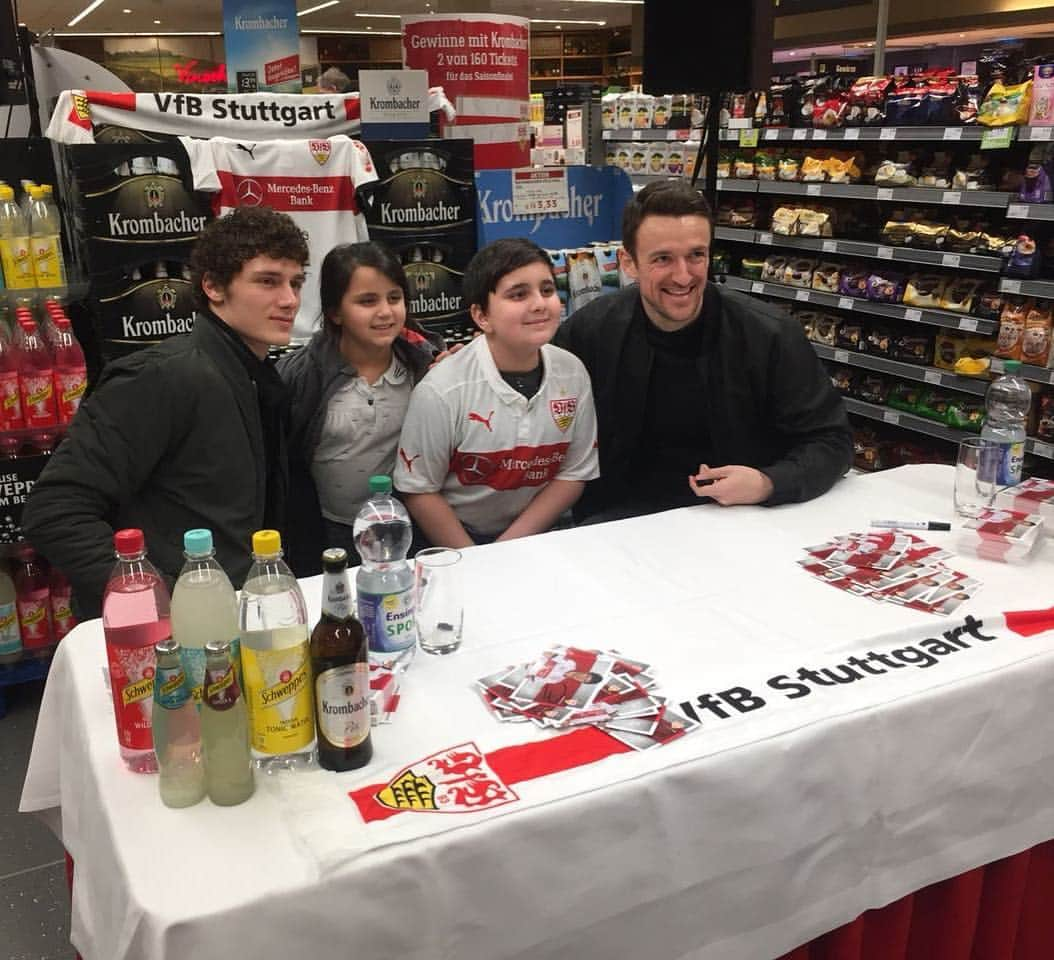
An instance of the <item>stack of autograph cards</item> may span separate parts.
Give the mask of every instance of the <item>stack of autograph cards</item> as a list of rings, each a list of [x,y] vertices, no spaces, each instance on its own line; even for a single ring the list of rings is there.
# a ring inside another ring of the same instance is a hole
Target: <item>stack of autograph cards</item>
[[[946,566],[943,562],[953,555],[911,534],[895,531],[878,531],[869,533],[852,533],[806,549],[806,557],[799,562],[807,572],[839,589],[880,602],[896,603],[915,610],[949,616],[962,603],[974,596],[981,587],[981,582]]]
[[[957,546],[958,551],[985,559],[1020,564],[1029,560],[1040,538],[1044,525],[1044,519],[1039,513],[1029,513],[995,507],[981,510],[977,516],[964,522]]]
[[[648,664],[628,659],[617,652],[553,646],[532,662],[504,669],[475,682],[490,711],[503,722],[532,722],[541,727],[561,729],[591,723],[636,750],[644,750],[663,745],[698,728],[699,724],[668,707],[664,697],[656,695],[656,682],[650,673]]]

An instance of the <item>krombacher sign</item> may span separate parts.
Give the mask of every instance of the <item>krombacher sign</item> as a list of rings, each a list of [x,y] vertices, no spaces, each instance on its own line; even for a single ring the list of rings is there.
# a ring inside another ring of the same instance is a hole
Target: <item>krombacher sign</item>
[[[165,175],[150,174],[124,179],[105,189],[85,195],[89,239],[103,242],[141,244],[193,242],[209,219],[185,188],[180,178]]]

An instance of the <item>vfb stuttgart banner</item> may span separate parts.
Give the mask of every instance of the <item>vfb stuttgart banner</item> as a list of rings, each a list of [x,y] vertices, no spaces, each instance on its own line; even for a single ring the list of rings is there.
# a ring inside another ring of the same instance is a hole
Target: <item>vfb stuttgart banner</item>
[[[284,93],[302,93],[299,55],[299,35],[296,6],[292,0],[223,0],[224,38],[229,92],[239,93],[275,92]]]

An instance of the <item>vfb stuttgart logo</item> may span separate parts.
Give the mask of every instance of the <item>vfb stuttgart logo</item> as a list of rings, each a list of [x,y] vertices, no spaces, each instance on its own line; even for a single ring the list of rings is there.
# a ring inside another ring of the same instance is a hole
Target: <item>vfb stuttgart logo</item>
[[[309,140],[309,149],[313,158],[321,166],[326,164],[330,157],[331,153],[331,143],[327,140]]]
[[[550,400],[550,406],[551,414],[556,425],[561,432],[566,432],[573,422],[577,408],[577,397]]]
[[[157,181],[151,180],[144,185],[144,199],[149,209],[157,209],[163,206],[165,198],[165,188],[163,184]]]

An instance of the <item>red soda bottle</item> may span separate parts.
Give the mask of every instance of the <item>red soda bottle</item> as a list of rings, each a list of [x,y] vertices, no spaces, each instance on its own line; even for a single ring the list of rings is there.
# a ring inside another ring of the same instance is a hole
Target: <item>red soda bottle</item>
[[[25,425],[22,410],[20,387],[20,372],[21,362],[16,342],[6,336],[0,336],[0,430],[6,431],[22,429]]]
[[[28,655],[46,656],[53,646],[50,616],[50,594],[48,573],[42,560],[30,544],[23,544],[18,548],[14,582],[18,615],[23,647]]]
[[[151,724],[155,667],[155,644],[171,637],[169,592],[159,573],[146,557],[143,532],[138,529],[123,529],[114,534],[114,542],[117,559],[103,597],[102,617],[120,752],[125,763],[132,772],[145,773],[157,772],[158,767],[153,745]]]
[[[20,383],[23,415],[27,428],[56,426],[57,418],[53,379],[53,367],[51,358],[39,335],[35,321],[29,316],[23,316],[19,323],[22,333]]]
[[[75,626],[77,622],[72,613],[71,586],[66,578],[58,569],[52,567],[49,584],[50,590],[50,608],[53,631],[56,644]]]
[[[53,317],[56,334],[53,375],[55,395],[59,422],[65,424],[71,422],[79,407],[87,385],[87,374],[85,357],[81,346],[72,331],[69,319],[60,313]]]

